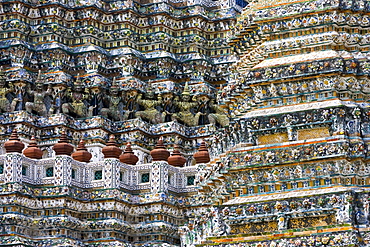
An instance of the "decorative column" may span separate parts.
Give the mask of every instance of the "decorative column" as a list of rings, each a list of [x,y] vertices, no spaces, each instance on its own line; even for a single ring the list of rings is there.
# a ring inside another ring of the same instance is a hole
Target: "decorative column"
[[[160,138],[156,146],[150,153],[152,157],[153,162],[152,163],[150,175],[151,193],[156,194],[162,192],[167,192],[168,188],[168,183],[167,185],[168,177],[168,165],[167,161],[170,155],[169,151],[164,146],[162,138]]]
[[[54,185],[61,186],[61,185],[65,185],[69,186],[71,184],[72,178],[72,159],[70,156],[72,153],[74,148],[70,143],[69,145],[67,137],[64,131],[61,135],[60,141],[56,144],[53,147],[53,151],[54,150],[56,154],[54,167],[53,171],[54,179]]]
[[[102,150],[102,152],[104,155],[103,180],[104,178],[104,188],[117,188],[119,184],[118,179],[119,181],[119,173],[118,164],[120,163],[119,158],[122,152],[123,151],[119,148],[117,146],[114,135],[111,135],[106,145]]]
[[[155,194],[163,192],[167,192],[168,188],[168,163],[165,161],[155,161],[152,163],[150,175],[151,193]]]
[[[4,180],[6,183],[15,182],[21,182],[22,180],[22,155],[21,153],[24,147],[24,145],[20,140],[18,137],[16,129],[14,129],[8,141],[4,143],[4,147],[6,150],[6,157],[4,165]]]

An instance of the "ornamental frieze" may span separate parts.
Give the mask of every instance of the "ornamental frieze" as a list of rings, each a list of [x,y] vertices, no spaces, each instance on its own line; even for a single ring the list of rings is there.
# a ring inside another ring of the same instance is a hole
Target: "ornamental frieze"
[[[360,11],[369,12],[370,10],[368,5],[364,1],[360,0],[356,1],[348,2],[344,0],[338,1],[333,0],[331,1],[326,1],[325,3],[321,1],[314,1],[298,3],[294,3],[283,5],[279,5],[274,7],[272,11],[265,6],[261,10],[256,13],[256,20],[259,21],[268,20],[295,15],[301,14],[302,12],[309,13],[313,13],[322,10],[329,10],[333,9],[334,10],[338,8],[343,10]],[[344,12],[343,15],[347,15]]]
[[[15,3],[6,3],[1,5],[0,13],[9,12],[14,12],[26,15],[28,14],[31,18],[49,17],[55,15],[64,18],[68,21],[88,18],[92,18],[96,20],[101,19],[104,24],[120,21],[130,20],[128,13],[116,13],[122,11],[133,10],[137,13],[149,15],[154,15],[158,13],[164,13],[168,14],[173,18],[187,16],[199,16],[199,15],[208,20],[226,19],[234,16],[230,13],[229,13],[223,9],[218,9],[214,10],[209,8],[218,6],[220,4],[209,1],[203,2],[203,5],[190,5],[183,8],[176,7],[175,4],[167,3],[163,2],[159,3],[153,3],[149,5],[141,4],[134,1],[128,1],[124,2],[116,1],[111,3],[107,3],[103,1],[98,1],[94,0],[77,2],[73,1],[59,1],[56,6],[54,1],[43,1],[44,6],[39,8],[30,8],[28,4],[35,5],[35,2],[28,0]],[[90,6],[93,8],[80,8]]]
[[[237,247],[241,246],[252,247],[260,247],[264,246],[268,247],[285,246],[303,246],[324,245],[331,244],[337,246],[344,246],[360,244],[360,241],[358,237],[355,233],[345,232],[341,232],[339,231],[328,234],[312,234],[310,233],[306,236],[297,237],[266,240],[257,241],[246,238],[246,240],[227,244],[231,247]],[[212,242],[214,246],[221,246],[224,244],[222,240],[218,240],[217,238],[213,238]],[[207,246],[205,245],[198,245],[201,246]],[[365,234],[369,235],[368,233]]]
[[[370,25],[370,21],[369,16],[357,13],[347,13],[335,11],[332,11],[327,13],[322,13],[314,15],[300,17],[296,18],[292,18],[287,20],[272,21],[262,25],[261,28],[264,34],[269,34],[275,32],[280,32],[289,30],[293,30],[301,28],[307,28],[324,24],[331,24],[346,25],[355,26],[366,27]],[[336,37],[341,35],[341,33],[333,32],[326,33],[328,34],[312,35],[308,36],[308,38],[312,38],[317,37],[313,41],[320,43],[326,41],[323,35],[330,39],[329,34],[334,35],[330,37]],[[352,36],[349,33],[348,36]],[[357,34],[353,34],[354,37]],[[303,40],[306,38],[303,36]],[[295,39],[301,39],[300,37]],[[281,48],[287,48],[286,46]],[[284,40],[281,41],[284,42]]]
[[[77,49],[64,51],[62,47],[57,47],[61,50],[50,50],[52,47],[47,46],[43,48],[39,47],[38,51],[21,46],[3,47],[3,51],[6,55],[10,66],[15,68],[9,70],[8,76],[10,80],[21,79],[27,79],[27,75],[33,72],[22,69],[22,67],[30,66],[37,69],[37,64],[42,64],[42,66],[51,70],[58,70],[62,67],[69,70],[69,74],[77,67],[86,71],[86,73],[111,71],[121,77],[125,77],[140,74],[144,76],[151,73],[155,73],[160,78],[176,78],[189,77],[193,79],[208,78],[211,80],[221,80],[215,77],[226,77],[229,73],[227,66],[230,62],[226,61],[227,55],[213,60],[210,56],[202,56],[203,59],[198,61],[199,56],[190,54],[186,56],[174,55],[169,53],[162,58],[163,53],[159,52],[152,52],[144,55],[137,51],[118,50],[114,52],[114,56],[109,56],[94,46],[90,46],[78,47]],[[52,77],[49,73],[48,78]],[[24,70],[24,73],[19,72]],[[172,69],[167,68],[172,67]]]
[[[367,150],[362,142],[350,144],[345,141],[333,141],[326,144],[309,144],[286,148],[275,148],[268,151],[257,151],[241,154],[237,153],[229,158],[230,167],[239,167],[237,168],[245,167],[270,165],[312,160],[325,158],[344,157],[349,157],[354,158],[361,157],[365,158],[367,154]]]

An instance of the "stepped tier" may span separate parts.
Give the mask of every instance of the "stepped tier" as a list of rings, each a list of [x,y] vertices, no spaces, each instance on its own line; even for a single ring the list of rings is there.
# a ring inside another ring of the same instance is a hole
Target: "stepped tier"
[[[42,68],[52,71],[62,68],[67,73],[65,81],[78,73],[83,74],[93,71],[101,73],[103,81],[112,80],[113,75],[118,78],[134,75],[143,80],[165,79],[180,80],[206,80],[211,83],[224,83],[228,74],[227,67],[230,62],[231,50],[227,40],[227,33],[235,21],[235,14],[246,4],[242,1],[235,3],[224,1],[217,2],[211,1],[206,1],[182,4],[169,2],[147,3],[113,1],[109,3],[101,2],[90,2],[82,8],[76,3],[62,3],[46,2],[41,6],[17,1],[2,4],[0,11],[0,24],[2,28],[0,32],[1,46],[2,51],[10,55],[2,57],[2,63],[11,67],[21,66],[28,69],[26,73]],[[28,76],[24,75],[23,80]]]

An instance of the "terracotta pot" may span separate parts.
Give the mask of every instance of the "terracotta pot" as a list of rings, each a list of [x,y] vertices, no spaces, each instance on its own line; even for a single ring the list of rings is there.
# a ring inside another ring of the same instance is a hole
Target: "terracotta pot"
[[[167,150],[163,144],[163,142],[162,138],[160,138],[156,146],[150,153],[151,156],[153,161],[167,161],[170,154],[168,150]]]
[[[56,155],[66,155],[70,156],[74,149],[74,148],[70,143],[69,145],[67,137],[65,133],[66,132],[62,132],[59,142],[57,143],[53,146],[53,150],[55,151]]]
[[[23,154],[27,157],[33,159],[41,159],[43,154],[42,150],[38,147],[35,137],[36,136],[32,136],[31,139],[30,143],[27,148],[23,151]]]
[[[131,147],[131,144],[129,143],[127,143],[126,148],[123,154],[121,154],[119,158],[121,162],[127,164],[131,165],[135,165],[138,161],[138,158],[134,153]]]
[[[116,143],[114,135],[111,135],[108,142],[107,142],[105,147],[102,150],[103,155],[104,153],[104,158],[114,158],[119,159],[120,155],[121,155],[122,151],[121,149],[117,147],[117,143]]]
[[[173,166],[182,167],[184,166],[186,162],[186,158],[183,157],[178,149],[179,149],[178,145],[176,145],[174,150],[172,154],[168,159],[168,163]]]
[[[86,148],[83,140],[82,139],[79,143],[78,148],[77,146],[77,151],[72,154],[72,158],[75,160],[82,162],[86,162],[86,163],[90,162],[91,158],[92,158],[92,154],[86,150],[88,149]]]
[[[9,140],[4,143],[4,148],[6,149],[6,153],[13,153],[11,152],[21,153],[25,145],[21,142],[19,138],[18,139],[17,131],[18,130],[14,129],[9,139]]]
[[[205,140],[204,142],[203,140],[198,150],[193,156],[196,161],[197,164],[202,163],[208,163],[210,160],[210,158],[208,150],[206,146]]]

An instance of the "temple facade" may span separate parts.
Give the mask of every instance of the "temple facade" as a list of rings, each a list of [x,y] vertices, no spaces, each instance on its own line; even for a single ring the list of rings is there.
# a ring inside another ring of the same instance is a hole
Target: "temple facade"
[[[370,246],[370,174],[367,153],[370,136],[370,63],[367,54],[370,43],[370,3],[362,0],[258,0],[247,2],[240,0],[133,1],[79,0],[8,0],[0,3],[0,246],[221,246],[225,247],[358,246]]]

